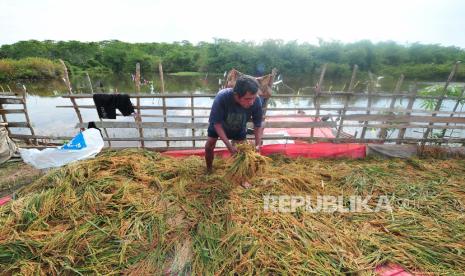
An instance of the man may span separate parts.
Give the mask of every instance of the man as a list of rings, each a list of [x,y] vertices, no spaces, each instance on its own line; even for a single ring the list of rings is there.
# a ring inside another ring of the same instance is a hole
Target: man
[[[262,137],[262,106],[261,101],[257,94],[259,89],[259,84],[254,78],[246,76],[242,76],[237,79],[234,88],[227,88],[220,91],[215,98],[211,110],[209,118],[208,139],[205,146],[205,155],[207,172],[211,172],[214,158],[214,150],[218,137],[222,140],[232,155],[238,152],[234,144],[246,141],[246,131],[247,133],[246,123],[251,117],[254,125],[255,143],[256,147],[260,146]]]

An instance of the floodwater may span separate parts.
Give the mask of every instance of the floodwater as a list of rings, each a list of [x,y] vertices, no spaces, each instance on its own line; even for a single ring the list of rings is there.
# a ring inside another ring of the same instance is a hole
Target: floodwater
[[[56,80],[51,81],[42,81],[15,83],[2,83],[0,88],[4,90],[21,91],[21,87],[25,84],[27,91],[27,106],[33,127],[37,135],[58,136],[73,136],[79,131],[76,127],[78,119],[73,108],[60,108],[56,106],[71,106],[71,101],[60,96],[68,93],[67,89],[63,82]],[[222,79],[223,75],[209,75],[181,76],[165,75],[165,93],[216,93],[219,88],[219,79]],[[92,88],[87,78],[83,76],[72,78],[73,92],[77,94],[117,92],[122,93],[133,93],[135,89],[131,76],[112,76],[98,78],[92,78]],[[315,83],[315,78],[288,78],[281,76],[282,81],[273,88],[277,94],[310,94]],[[306,108],[313,107],[313,99],[301,99],[297,98],[283,99],[275,99],[271,98],[270,107],[293,107]],[[144,81],[141,87],[141,93],[150,94],[160,94],[160,81],[155,76]],[[347,91],[348,81],[328,80],[323,83],[323,91]],[[395,85],[395,79],[379,78],[375,88],[379,91],[391,92]],[[138,137],[140,133],[135,129],[116,130],[108,129],[110,137]],[[320,107],[342,107],[345,101],[341,96],[331,98],[321,98]],[[99,121],[97,113],[94,109],[80,109],[84,122]],[[373,100],[372,107],[388,108],[392,99],[386,97]],[[167,106],[189,106],[190,102],[186,99],[167,99]],[[164,136],[164,129],[144,129],[144,137]],[[214,98],[195,98],[195,106],[210,107]],[[169,136],[192,136],[192,130],[169,130]],[[367,99],[359,98],[350,102],[350,107],[367,107]],[[421,137],[424,129],[409,129],[404,137]],[[161,99],[141,99],[141,105],[161,105]],[[362,92],[367,90],[367,81],[357,81],[354,90]],[[8,121],[25,121],[24,116],[17,114],[7,114]],[[443,103],[441,110],[451,110],[457,101],[447,100]],[[181,111],[177,110],[170,110],[167,115],[190,115],[190,110]],[[344,128],[345,132],[353,135],[361,132],[361,128]],[[408,100],[404,98],[396,101],[395,107],[406,107]],[[78,105],[93,105],[92,99],[78,99]],[[172,142],[169,146],[191,146],[192,142]],[[161,110],[144,110],[143,114],[161,115]],[[12,130],[12,133],[29,134],[29,130],[17,128]],[[166,142],[147,142],[146,146],[165,146]],[[162,118],[149,118],[143,117],[144,122],[161,122]],[[463,130],[456,130],[452,133],[452,137],[464,137]],[[368,129],[365,138],[375,138],[377,133]],[[167,120],[173,122],[190,122],[190,119],[176,118]],[[412,83],[406,82],[400,90],[406,91],[412,88]],[[118,117],[115,121],[135,121],[132,117]],[[422,109],[422,100],[415,100],[414,109]],[[209,115],[209,110],[197,110],[194,115]],[[193,134],[200,136],[205,135],[205,130],[198,130]],[[320,115],[331,114],[336,114],[336,111],[321,111]],[[207,122],[207,118],[199,118],[195,122]],[[397,131],[393,131],[389,134],[393,138],[397,137]],[[5,105],[6,108],[20,108],[16,105]],[[282,111],[278,114],[293,114],[293,112]],[[267,114],[274,115],[279,112],[275,111]],[[363,113],[359,112],[349,112],[346,114],[357,113]],[[420,82],[419,86],[426,86]],[[309,110],[306,114],[313,114]]]

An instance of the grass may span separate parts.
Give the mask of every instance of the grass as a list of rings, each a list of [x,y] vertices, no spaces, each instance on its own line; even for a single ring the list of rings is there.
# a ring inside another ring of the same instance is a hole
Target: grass
[[[32,167],[21,162],[6,162],[0,165],[0,197],[13,193],[16,190],[23,186],[31,183],[40,177],[43,174],[38,170]]]
[[[465,215],[465,187],[464,183],[465,161],[461,159],[447,160],[424,159],[406,160],[331,160],[291,159],[281,156],[272,156],[262,174],[250,177],[253,189],[243,189],[226,175],[234,160],[215,160],[215,173],[206,175],[203,159],[196,157],[174,159],[142,150],[126,150],[118,152],[107,152],[94,159],[73,164],[49,173],[21,191],[18,198],[0,209],[0,274],[129,274],[133,275],[160,274],[239,274],[353,274],[370,275],[379,264],[391,262],[400,264],[411,271],[456,275],[465,273]],[[387,195],[394,207],[392,212],[364,213],[314,213],[302,211],[280,213],[263,210],[264,195],[308,195],[313,197],[319,195]]]

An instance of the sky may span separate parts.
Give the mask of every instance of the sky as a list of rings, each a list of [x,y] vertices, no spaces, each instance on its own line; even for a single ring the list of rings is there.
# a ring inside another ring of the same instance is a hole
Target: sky
[[[347,43],[367,39],[373,42],[392,41],[405,45],[417,42],[425,44],[436,44],[465,48],[465,1],[461,0],[345,0],[321,0],[317,1],[303,0],[235,0],[231,1],[211,0],[193,0],[189,1],[169,0],[163,1],[151,0],[78,0],[72,1],[60,0],[0,0],[0,45],[13,43],[23,40],[65,40],[98,41],[115,39],[128,42],[170,42],[186,40],[196,44],[201,41],[213,42],[215,37],[237,41],[252,41],[259,43],[267,39],[278,39],[318,44],[318,39],[329,41],[335,40]]]

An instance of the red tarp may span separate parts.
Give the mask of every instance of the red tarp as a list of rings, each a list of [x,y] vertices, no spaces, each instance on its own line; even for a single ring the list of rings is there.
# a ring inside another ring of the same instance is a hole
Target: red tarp
[[[261,147],[261,155],[282,154],[294,158],[298,157],[315,158],[365,158],[366,154],[366,146],[363,144],[344,144],[322,143],[309,144],[304,143],[300,144],[279,144],[265,145]],[[189,150],[167,151],[162,154],[175,157],[184,157],[192,155],[201,156],[205,155],[204,149],[197,149],[195,150]],[[215,149],[215,155],[223,157],[230,157],[229,151],[225,148]]]
[[[376,267],[375,271],[376,275],[381,276],[421,276],[432,275],[434,274],[416,272],[412,272],[412,273],[408,272],[401,266],[397,264],[393,263],[387,263]]]
[[[10,195],[0,198],[0,206],[5,204],[11,200],[13,198],[11,197],[13,196]]]

